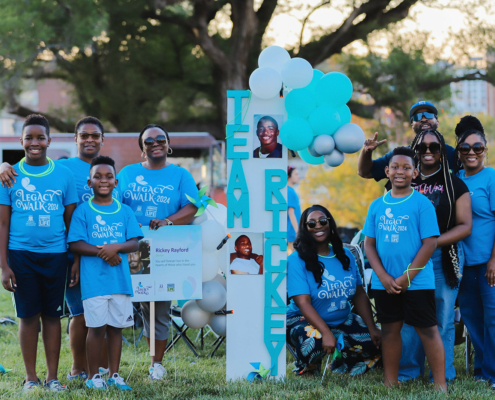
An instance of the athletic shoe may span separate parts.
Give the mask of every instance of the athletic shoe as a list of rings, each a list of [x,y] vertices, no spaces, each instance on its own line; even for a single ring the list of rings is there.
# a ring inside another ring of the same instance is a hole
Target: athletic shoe
[[[102,376],[107,375],[109,373],[109,369],[107,368],[108,369],[101,367],[99,367],[99,374]]]
[[[101,375],[97,374],[95,374],[92,379],[88,379],[86,382],[86,387],[90,389],[105,390],[106,390],[108,386],[107,385],[105,381],[101,378]]]
[[[151,380],[163,380],[163,378],[167,375],[167,371],[166,370],[161,363],[154,363],[153,367],[149,367],[149,376]]]
[[[23,387],[23,391],[35,390],[39,388],[41,384],[41,382],[38,377],[38,381],[28,381],[24,380],[22,383]]]
[[[48,382],[44,381],[44,388],[50,391],[57,392],[68,392],[69,390],[67,386],[66,385],[62,385],[57,379],[53,379]]]
[[[119,389],[123,391],[129,391],[133,389],[125,383],[124,378],[120,377],[118,373],[114,373],[112,377],[107,380],[108,387],[109,386],[114,386]]]
[[[84,381],[88,379],[88,376],[86,372],[84,371],[79,374],[75,375],[71,375],[69,372],[67,375],[67,380],[69,381],[80,380]]]

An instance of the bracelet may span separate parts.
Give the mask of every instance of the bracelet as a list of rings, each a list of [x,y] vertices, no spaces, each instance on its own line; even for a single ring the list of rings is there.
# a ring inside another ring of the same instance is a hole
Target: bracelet
[[[407,273],[408,283],[408,287],[409,289],[411,285],[411,281],[409,275],[409,271],[419,270],[423,270],[426,266],[419,268],[410,268],[411,264],[411,262],[407,267],[407,268],[404,272],[406,275]]]

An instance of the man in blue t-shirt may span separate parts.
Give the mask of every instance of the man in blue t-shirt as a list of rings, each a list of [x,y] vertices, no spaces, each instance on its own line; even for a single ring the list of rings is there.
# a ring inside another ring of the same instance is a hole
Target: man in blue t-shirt
[[[445,370],[445,356],[442,340],[438,330],[435,305],[435,283],[432,263],[430,259],[436,247],[436,243],[439,232],[435,210],[429,199],[411,187],[411,182],[418,174],[415,164],[415,152],[407,147],[399,147],[394,150],[389,166],[385,171],[392,184],[392,190],[373,202],[369,209],[364,229],[366,254],[373,269],[372,287],[378,320],[381,324],[383,337],[384,385],[389,386],[398,385],[399,362],[402,350],[401,330],[404,322],[414,327],[422,342],[433,376],[435,384],[439,390],[446,391]]]
[[[25,157],[13,167],[19,179],[12,186],[0,188],[0,264],[2,271],[2,283],[5,289],[13,293],[17,315],[20,319],[19,330],[20,345],[26,370],[26,378],[23,384],[25,390],[35,389],[41,385],[36,372],[36,359],[39,323],[40,317],[42,321],[42,334],[46,357],[47,375],[44,386],[52,391],[64,391],[68,389],[58,381],[57,374],[61,341],[61,331],[60,318],[64,313],[64,291],[68,275],[66,234],[78,199],[75,182],[72,174],[67,168],[55,163],[45,155],[51,140],[48,121],[42,115],[29,115],[23,126],[21,143],[25,151]]]
[[[360,154],[358,162],[358,174],[365,179],[375,178],[376,182],[386,178],[385,167],[387,167],[392,156],[392,151],[377,159],[373,160],[372,155],[373,151],[387,141],[386,138],[378,142],[378,133],[376,132],[373,138],[365,141],[364,146]],[[427,101],[420,101],[411,107],[409,114],[412,130],[416,133],[426,129],[437,129],[439,124],[438,117],[438,110],[433,104]],[[448,162],[451,169],[453,169],[455,148],[446,144]]]
[[[110,157],[98,156],[92,160],[90,185],[95,195],[77,208],[75,212],[68,239],[72,251],[81,256],[80,274],[82,298],[85,310],[84,317],[89,330],[87,342],[88,361],[90,377],[86,382],[87,388],[106,389],[107,384],[122,390],[132,390],[118,374],[122,345],[122,329],[133,325],[133,308],[131,299],[133,292],[127,254],[138,250],[138,240],[144,236],[131,209],[112,198],[112,192],[117,183],[114,162]],[[107,336],[110,379],[105,383],[100,375],[99,368],[100,354],[106,332]],[[76,281],[79,273],[76,268]]]

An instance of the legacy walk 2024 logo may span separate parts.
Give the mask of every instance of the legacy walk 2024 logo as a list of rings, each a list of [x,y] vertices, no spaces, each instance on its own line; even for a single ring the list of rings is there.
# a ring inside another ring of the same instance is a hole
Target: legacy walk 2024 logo
[[[325,269],[322,276],[322,281],[321,290],[318,291],[318,298],[323,299],[336,299],[349,297],[355,294],[355,278],[352,274],[345,276],[343,280],[338,280]],[[342,300],[339,302],[331,302],[327,312],[333,312],[339,310],[343,310],[347,308],[348,304],[347,300]]]
[[[146,217],[154,218],[157,216],[158,206],[160,203],[165,204],[170,204],[170,197],[166,195],[167,191],[173,191],[174,187],[171,185],[158,185],[154,187],[150,185],[144,180],[144,176],[140,175],[136,177],[136,182],[133,182],[128,185],[128,189],[123,192],[123,198],[155,204],[147,207],[144,213]],[[142,206],[138,205],[136,209],[135,214],[138,216],[143,216],[143,211]]]
[[[93,238],[102,239],[116,239],[110,242],[117,242],[119,238],[123,238],[123,232],[119,232],[119,228],[122,228],[124,224],[121,222],[116,222],[111,224],[107,224],[103,219],[101,215],[96,215],[96,222],[93,226],[93,230],[92,235]]]
[[[395,218],[391,211],[391,208],[387,208],[385,211],[385,215],[380,216],[380,221],[377,228],[391,233],[386,233],[385,235],[384,242],[399,243],[399,233],[407,231],[407,226],[401,224],[404,222],[402,221],[410,219],[408,215],[400,216]]]
[[[134,293],[137,295],[143,295],[148,296],[151,294],[150,292],[152,288],[151,284],[146,286],[141,283],[143,282],[138,282],[138,284],[135,289]]]
[[[22,189],[17,189],[15,193],[17,197],[15,201],[15,205],[18,209],[32,211],[40,211],[48,214],[52,211],[57,211],[60,205],[56,202],[53,201],[56,196],[62,196],[62,190],[47,190],[43,193],[37,191],[35,186],[30,182],[30,178],[24,177],[21,181]],[[41,227],[50,227],[50,215],[39,215],[38,224]],[[36,222],[33,215],[29,215],[25,226],[36,226]]]

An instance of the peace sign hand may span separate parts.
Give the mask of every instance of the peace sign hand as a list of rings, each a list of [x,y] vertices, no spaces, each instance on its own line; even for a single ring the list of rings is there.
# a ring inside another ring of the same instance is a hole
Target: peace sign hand
[[[376,140],[378,139],[378,132],[375,132],[373,138],[365,140],[364,144],[364,148],[366,152],[370,152],[374,151],[377,147],[381,145],[387,141],[387,139],[384,139],[380,141]]]

